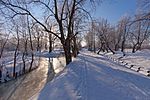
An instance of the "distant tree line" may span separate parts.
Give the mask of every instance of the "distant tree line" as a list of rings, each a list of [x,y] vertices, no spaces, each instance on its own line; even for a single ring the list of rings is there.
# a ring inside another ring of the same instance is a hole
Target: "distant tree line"
[[[115,51],[121,50],[124,54],[125,49],[132,49],[133,54],[134,53],[138,50],[141,50],[143,44],[146,44],[147,48],[150,46],[150,13],[150,1],[148,0],[141,0],[143,1],[138,1],[139,5],[139,7],[145,9],[141,11],[133,17],[127,16],[123,16],[119,22],[118,21],[117,25],[111,25],[107,20],[107,19],[102,18],[94,20],[93,21],[89,23],[89,30],[85,36],[85,41],[86,39],[88,49],[95,52],[99,53],[101,51],[105,52],[105,51],[109,52],[110,50],[114,55]]]
[[[149,42],[150,36],[150,20],[142,20],[140,19],[144,16],[140,14],[137,14],[134,19],[131,18],[127,16],[122,17],[122,18],[118,23],[118,24],[114,26],[110,24],[107,20],[102,18],[95,21],[93,21],[90,23],[90,27],[89,30],[85,36],[85,39],[87,42],[88,49],[93,51],[97,50],[98,52],[103,51],[103,52],[108,51],[106,52],[111,51],[114,55],[115,51],[121,50],[120,51],[124,52],[125,49],[129,48],[131,49],[132,47],[132,51],[133,53],[137,51],[137,50],[141,50],[143,44],[147,43],[147,47],[149,45],[150,41]],[[139,21],[135,21],[136,20],[137,20]],[[133,23],[134,20],[135,22]]]

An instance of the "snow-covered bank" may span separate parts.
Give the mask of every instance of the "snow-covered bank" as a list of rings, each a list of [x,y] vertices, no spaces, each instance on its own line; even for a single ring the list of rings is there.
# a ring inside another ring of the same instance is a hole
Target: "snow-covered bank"
[[[13,58],[14,51],[10,51],[8,52],[5,54],[4,54],[3,58],[0,59],[0,83],[6,82],[10,80],[15,79],[15,77],[13,77],[13,72],[14,60],[14,56]],[[32,68],[32,70],[38,67],[40,59],[40,57],[49,58],[55,58],[59,57],[60,60],[62,58],[59,56],[63,56],[64,53],[63,52],[61,49],[55,49],[57,50],[53,50],[50,54],[48,51],[44,51],[40,52],[41,51],[34,52],[34,60]],[[16,64],[15,71],[17,74],[17,76],[21,76],[23,73],[23,67],[22,54],[20,53],[18,53],[16,60]],[[30,54],[26,56],[25,59],[26,63],[25,70],[27,70],[28,72],[30,65],[30,63],[32,59]],[[59,72],[59,70],[63,70],[58,68],[56,71]],[[57,64],[59,65],[58,62]]]
[[[124,65],[129,68],[136,71],[141,73],[147,76],[149,76],[150,74],[150,50],[145,49],[145,50],[134,52],[136,53],[126,52],[125,51],[125,56],[123,56],[122,52],[116,52],[116,54],[108,53],[100,53],[103,54],[107,57],[113,60],[114,61],[119,63],[120,64]]]
[[[136,72],[119,65],[113,62],[107,58],[103,56],[94,54],[86,51],[85,50],[83,54],[83,51],[73,62],[69,64],[62,74],[57,77],[54,78],[52,82],[47,83],[43,89],[38,93],[31,98],[31,100],[148,100],[150,97],[150,78],[142,75],[142,74]]]
[[[0,60],[0,71],[1,75],[0,79],[0,83],[7,82],[7,81],[15,79],[15,77],[13,77],[14,60],[14,55],[13,57],[14,53],[14,51],[10,51],[12,52],[8,52],[5,54],[4,55]],[[16,58],[16,65],[15,69],[16,77],[21,76],[23,73],[23,67],[22,54],[20,53],[19,52]],[[27,55],[25,58],[25,68],[26,72],[28,72],[32,58],[31,59],[31,55]],[[32,66],[32,67],[31,71],[32,70],[38,67],[39,61],[40,60],[38,56],[35,56],[34,59]]]
[[[57,49],[53,50],[53,51],[49,53],[48,51],[36,52],[35,55],[38,56],[48,58],[55,58],[63,55],[64,53],[64,51],[60,49]]]

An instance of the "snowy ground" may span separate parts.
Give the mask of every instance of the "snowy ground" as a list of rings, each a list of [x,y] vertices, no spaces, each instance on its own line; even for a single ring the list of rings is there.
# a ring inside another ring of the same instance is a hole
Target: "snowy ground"
[[[124,53],[127,55],[123,56],[122,52],[115,52],[117,53],[113,55],[112,53],[105,53],[105,56],[115,61],[115,62],[119,62],[121,65],[121,62],[123,66],[124,65],[129,68],[131,68],[131,69],[139,72],[145,75],[150,75],[150,50],[145,49],[145,50],[135,52],[137,53],[132,53],[129,51]],[[132,68],[131,66],[132,64]]]
[[[86,51],[83,52],[85,53],[81,52],[75,60],[67,66],[67,68],[59,75],[54,78],[52,82],[47,83],[43,89],[38,93],[31,98],[31,100],[149,100],[150,96],[150,78],[130,69],[120,65],[107,58],[103,56],[94,54]]]

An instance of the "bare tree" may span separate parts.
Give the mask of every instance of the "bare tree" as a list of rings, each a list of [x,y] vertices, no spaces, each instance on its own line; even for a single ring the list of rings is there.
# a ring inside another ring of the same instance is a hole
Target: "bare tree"
[[[149,38],[150,33],[149,32],[150,25],[150,21],[140,20],[142,21],[139,21],[135,22],[132,26],[132,31],[130,27],[130,38],[132,42],[133,46],[132,52],[135,53],[135,51],[140,50],[142,45],[145,40]],[[140,19],[142,16],[138,15],[136,16],[136,20]]]
[[[97,21],[97,26],[95,23],[95,29],[97,32],[96,33],[98,41],[99,47],[99,49],[98,54],[100,51],[104,51],[102,52],[107,51],[108,53],[109,49],[112,53],[115,53],[112,48],[112,43],[113,39],[111,35],[113,31],[112,29],[113,29],[110,25],[107,20],[103,19],[99,19],[101,20]]]
[[[13,72],[13,77],[16,77],[16,68],[17,56],[20,42],[19,33],[18,25],[16,25],[15,28],[16,33],[17,37],[17,42],[14,54],[14,59]]]
[[[149,20],[150,18],[150,1],[148,0],[137,0],[138,6],[141,11],[142,9],[143,14],[140,19],[137,20]]]
[[[52,34],[48,32],[47,31],[47,35],[46,36],[48,40],[48,44],[49,48],[48,46],[49,52],[49,53],[52,52],[52,51],[54,47],[53,48],[54,44],[53,46],[55,40],[56,40],[57,37]],[[49,30],[54,31],[55,31],[55,26],[56,26],[55,22],[52,21],[49,17],[49,15],[46,19],[45,17],[46,21],[45,19],[45,24],[46,24],[48,28],[49,26]]]
[[[114,35],[115,39],[114,43],[115,47],[115,51],[118,51],[120,47],[121,39],[122,33],[121,32],[121,28],[119,27],[121,27],[119,23],[116,28],[117,29]]]
[[[8,43],[9,35],[10,34],[5,34],[7,33],[3,34],[1,32],[0,36],[1,40],[0,38],[0,57],[1,59],[3,54],[7,41]]]
[[[34,25],[32,28],[32,34],[34,39],[36,50],[37,51],[41,51],[42,47],[42,43],[41,45],[42,41],[43,33],[42,34],[41,27],[38,26],[40,25]]]
[[[89,51],[93,51],[96,52],[96,21],[92,20],[94,21],[90,22],[88,26],[89,26],[88,29],[88,31],[85,37],[86,43],[87,41],[88,49]]]
[[[149,22],[150,18],[150,1],[148,0],[137,0],[138,8],[138,10],[142,13],[140,18],[136,19],[130,23],[131,25],[138,21],[146,20],[147,21],[148,20]]]
[[[94,41],[93,42],[94,37],[93,39],[93,33],[90,31],[86,34],[85,39],[87,43],[88,49],[89,51],[93,51],[93,47]]]
[[[34,59],[34,51],[32,39],[32,35],[30,25],[28,15],[27,18],[27,27],[29,35],[30,46],[31,50],[31,60],[30,64],[29,71],[31,71]]]
[[[129,26],[128,23],[129,25],[129,20],[130,18],[125,16],[125,17],[122,18],[119,22],[119,27],[118,25],[119,30],[119,34],[121,34],[121,51],[124,52],[126,40],[128,35],[129,30]]]

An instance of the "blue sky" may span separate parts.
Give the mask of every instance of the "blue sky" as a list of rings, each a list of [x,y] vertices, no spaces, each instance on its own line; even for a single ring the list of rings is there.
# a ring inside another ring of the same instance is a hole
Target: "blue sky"
[[[133,16],[136,12],[137,7],[137,3],[135,2],[138,0],[103,0],[103,2],[97,5],[95,10],[92,10],[92,17],[95,17],[96,19],[100,18],[104,18],[108,20],[110,23],[115,24],[117,23],[122,16],[127,15]],[[40,8],[41,7],[37,7],[34,9],[38,16],[39,18],[39,14],[41,16],[44,14],[40,12],[42,10],[38,8]],[[90,5],[88,3],[86,6],[90,9],[91,9]],[[39,12],[37,12],[37,8],[38,10]]]
[[[94,11],[92,15],[93,15],[93,17],[99,18],[101,17],[107,19],[108,19],[109,22],[113,24],[116,24],[119,20],[121,17],[122,16],[126,15],[130,15],[133,16],[136,12],[137,5],[136,0],[103,0],[103,2],[99,5],[98,6],[96,9],[96,11]]]

